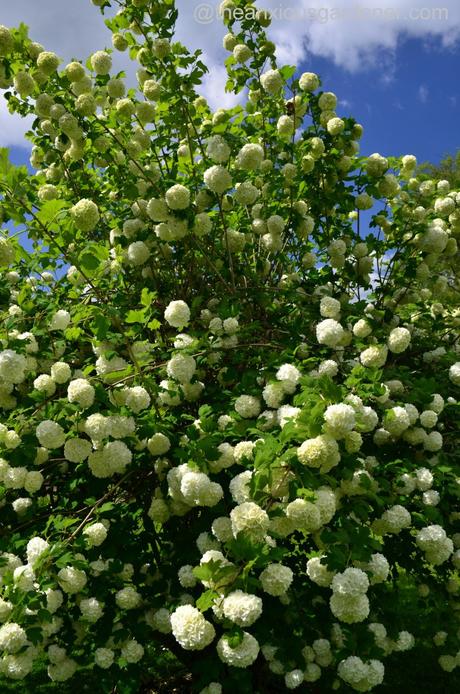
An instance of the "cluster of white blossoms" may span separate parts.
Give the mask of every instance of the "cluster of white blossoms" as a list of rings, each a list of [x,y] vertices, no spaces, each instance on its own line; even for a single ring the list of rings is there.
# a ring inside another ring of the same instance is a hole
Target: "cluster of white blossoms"
[[[175,301],[171,301],[165,310],[164,315],[165,319],[171,326],[179,329],[187,326],[190,320],[190,310],[186,303],[180,299]]]
[[[383,683],[384,674],[384,666],[380,661],[373,659],[366,662],[357,656],[350,656],[339,663],[337,671],[340,678],[352,687],[353,691],[366,692]]]
[[[171,626],[173,635],[180,645],[186,650],[202,650],[208,646],[213,640],[215,636],[215,630],[211,623],[206,620],[201,612],[191,605],[181,605],[171,614]]]
[[[78,201],[72,208],[71,213],[75,224],[79,230],[87,232],[91,231],[95,228],[99,221],[100,217],[99,211],[97,205],[92,200],[84,198]]]
[[[76,403],[83,409],[89,408],[94,403],[95,395],[95,388],[85,379],[80,378],[73,380],[69,383],[67,391],[67,396],[70,403]]]
[[[416,542],[418,547],[424,552],[426,561],[431,564],[436,565],[442,564],[448,560],[454,551],[454,545],[452,540],[448,537],[444,528],[438,525],[431,525],[421,529],[416,536]]]
[[[241,627],[249,627],[259,618],[262,612],[262,599],[255,595],[248,594],[240,590],[236,590],[228,594],[222,601],[222,611],[225,617]]]
[[[330,601],[330,607],[332,612],[340,621],[351,624],[365,620],[369,614],[369,601],[366,594],[369,587],[369,580],[367,575],[363,570],[356,568],[347,568],[343,573],[339,573],[334,576],[331,583],[331,587],[333,592]]]
[[[316,334],[318,343],[333,348],[339,346],[344,338],[345,334],[344,328],[342,326],[338,321],[332,318],[327,318],[316,325]]]
[[[322,473],[326,473],[339,464],[341,458],[338,444],[335,438],[327,434],[323,434],[311,439],[305,440],[297,450],[297,457],[302,464],[312,468],[318,468]]]
[[[229,639],[225,635],[220,638],[217,644],[217,652],[219,657],[224,663],[233,667],[246,668],[253,664],[259,655],[259,645],[256,639],[252,635],[247,632],[243,631],[242,639],[240,643],[234,646],[230,644]]]

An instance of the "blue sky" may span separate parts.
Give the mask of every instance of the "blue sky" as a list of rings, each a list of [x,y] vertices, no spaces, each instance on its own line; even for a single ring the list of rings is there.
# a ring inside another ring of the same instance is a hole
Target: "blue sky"
[[[437,163],[445,154],[460,149],[460,79],[460,46],[442,49],[438,46],[426,43],[419,39],[402,40],[394,56],[393,65],[388,70],[370,67],[364,71],[351,73],[327,59],[312,57],[308,62],[308,67],[322,76],[324,84],[347,102],[342,106],[344,114],[354,116],[364,127],[364,135],[361,141],[362,154],[370,154],[377,151],[385,155],[415,154],[419,161],[429,160]]]

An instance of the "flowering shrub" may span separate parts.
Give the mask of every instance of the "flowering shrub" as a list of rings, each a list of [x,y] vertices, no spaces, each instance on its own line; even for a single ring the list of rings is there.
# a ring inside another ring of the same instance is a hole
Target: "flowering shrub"
[[[28,38],[26,28],[0,28],[0,81],[11,112],[33,115],[31,171],[11,165],[4,151],[0,163],[1,217],[5,227],[0,240],[0,461],[1,525],[0,670],[5,678],[25,679],[44,661],[51,681],[61,682],[93,669],[103,692],[118,682],[136,683],[152,662],[152,644],[171,651],[191,672],[196,693],[251,692],[272,681],[275,691],[321,686],[321,691],[369,691],[386,680],[396,654],[420,647],[438,648],[439,667],[449,673],[460,665],[459,611],[460,527],[458,446],[460,379],[457,239],[460,233],[460,195],[445,182],[415,177],[416,157],[358,156],[362,127],[351,118],[339,118],[336,95],[323,90],[318,75],[278,66],[265,31],[271,20],[265,11],[249,12],[240,22],[226,12],[227,90],[247,93],[238,106],[213,112],[196,90],[206,70],[199,57],[174,40],[175,9],[172,0],[121,0],[117,14],[107,21],[115,50],[126,51],[138,65],[136,88],[125,84],[124,74],[112,75],[111,48],[63,67],[59,58]],[[18,243],[15,231],[26,229],[36,251],[29,255]],[[249,5],[245,0],[224,0],[226,10]],[[92,0],[104,12],[111,0]]]

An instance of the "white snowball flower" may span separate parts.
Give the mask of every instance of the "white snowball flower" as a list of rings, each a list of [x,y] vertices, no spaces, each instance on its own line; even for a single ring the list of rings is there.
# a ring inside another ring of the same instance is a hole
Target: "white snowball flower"
[[[189,383],[191,380],[196,370],[196,363],[194,358],[190,355],[176,354],[169,361],[167,365],[167,373],[169,377],[174,379],[183,384]]]
[[[316,325],[316,334],[319,344],[323,344],[329,347],[336,347],[341,341],[344,335],[344,330],[340,323],[333,319],[326,319]]]
[[[71,317],[69,312],[65,310],[59,310],[52,316],[49,328],[51,330],[57,330],[61,331],[66,329],[70,323]]]
[[[233,533],[236,538],[239,533],[244,532],[251,536],[255,539],[259,541],[263,540],[267,532],[269,525],[269,518],[267,513],[255,503],[248,501],[237,506],[231,511],[230,516]]]
[[[58,572],[57,577],[59,584],[64,591],[69,594],[75,594],[81,592],[87,582],[87,577],[84,571],[71,566],[68,566],[63,568]]]
[[[263,590],[270,595],[279,597],[285,594],[289,588],[293,579],[293,573],[291,569],[281,564],[276,564],[272,563],[265,568],[259,576]]]
[[[86,379],[78,378],[70,382],[67,391],[67,396],[70,403],[77,403],[81,408],[86,409],[94,403],[95,395],[95,389]]]
[[[167,190],[165,195],[165,199],[170,209],[175,210],[182,210],[187,208],[190,204],[190,191],[184,186],[180,184],[176,184]]]
[[[264,157],[264,151],[262,146],[258,144],[248,143],[243,146],[238,153],[236,159],[236,163],[238,167],[247,170],[259,169]]]
[[[324,414],[324,418],[327,426],[327,432],[335,438],[340,439],[353,429],[356,423],[355,411],[352,406],[342,403],[328,406]]]
[[[86,199],[82,199],[71,208],[71,213],[74,222],[78,229],[82,231],[92,231],[98,224],[100,217],[99,211],[97,205],[92,200]]]
[[[129,610],[134,609],[140,606],[142,601],[142,597],[133,586],[127,586],[119,590],[115,595],[115,599],[116,603],[121,609],[125,610]]]
[[[257,417],[260,413],[261,409],[260,400],[254,396],[246,395],[240,395],[235,402],[235,409],[241,417],[246,418],[253,418]]]
[[[264,89],[271,94],[275,94],[281,90],[283,86],[283,79],[281,75],[278,70],[271,69],[262,74],[260,78],[260,81]]]
[[[408,347],[410,343],[411,339],[411,334],[407,328],[399,327],[392,330],[388,338],[388,347],[391,352],[398,354],[404,352]]]
[[[100,546],[105,540],[107,536],[107,529],[102,523],[98,522],[85,526],[83,534],[87,540],[90,547]]]
[[[215,165],[206,170],[204,174],[204,181],[207,187],[216,194],[221,195],[232,186],[232,178],[229,172],[223,166]]]
[[[33,537],[28,543],[26,548],[27,560],[28,564],[32,565],[38,560],[41,555],[49,549],[49,545],[47,541],[42,538],[38,537]]]
[[[203,650],[211,643],[215,636],[215,630],[211,623],[207,621],[201,612],[191,605],[184,605],[177,608],[171,615],[171,621],[172,633],[180,645],[186,650]]]
[[[243,631],[243,638],[240,644],[232,647],[225,635],[220,638],[217,644],[217,652],[222,662],[233,667],[246,668],[253,664],[257,658],[259,651],[259,645],[256,639],[249,633]]]
[[[235,590],[228,594],[224,599],[222,605],[223,613],[225,617],[241,627],[249,627],[259,618],[262,612],[262,599],[255,595],[246,593],[240,590]]]
[[[59,424],[50,420],[44,420],[36,427],[36,436],[40,444],[45,448],[52,449],[61,447],[64,443],[65,439],[65,432]]]
[[[451,366],[449,370],[449,378],[454,385],[460,386],[460,362],[457,362]]]
[[[12,622],[4,624],[0,628],[0,650],[9,653],[15,653],[21,649],[27,642],[27,635],[23,628],[17,623]]]
[[[177,301],[173,301],[169,303],[164,313],[165,320],[173,327],[181,329],[189,323],[190,319],[190,310],[185,301],[179,300]]]

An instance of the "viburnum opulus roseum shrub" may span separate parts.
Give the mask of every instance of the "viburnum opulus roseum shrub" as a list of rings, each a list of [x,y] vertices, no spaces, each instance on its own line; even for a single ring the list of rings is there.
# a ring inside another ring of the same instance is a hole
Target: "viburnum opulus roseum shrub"
[[[111,72],[111,50],[98,51],[85,63],[61,64],[59,58],[28,38],[26,29],[0,28],[0,83],[11,112],[33,115],[31,173],[1,157],[1,239],[0,454],[1,526],[0,671],[5,678],[24,679],[43,663],[55,683],[96,671],[101,692],[110,692],[116,682],[134,693],[142,673],[156,667],[151,647],[169,648],[192,673],[194,691],[203,693],[268,691],[368,691],[383,682],[399,652],[430,646],[447,673],[460,666],[459,611],[460,526],[458,449],[460,380],[457,237],[460,233],[460,195],[445,182],[417,179],[415,157],[358,156],[361,125],[336,115],[337,99],[315,75],[276,65],[273,45],[265,36],[270,17],[242,0],[226,1],[228,91],[249,91],[241,106],[213,112],[196,90],[207,68],[174,39],[175,8],[172,0],[123,0],[108,21],[115,50],[126,50],[138,65],[136,89]],[[36,252],[28,254],[17,242],[25,228]],[[238,22],[229,10],[247,8]],[[92,0],[105,11],[109,0]]]

